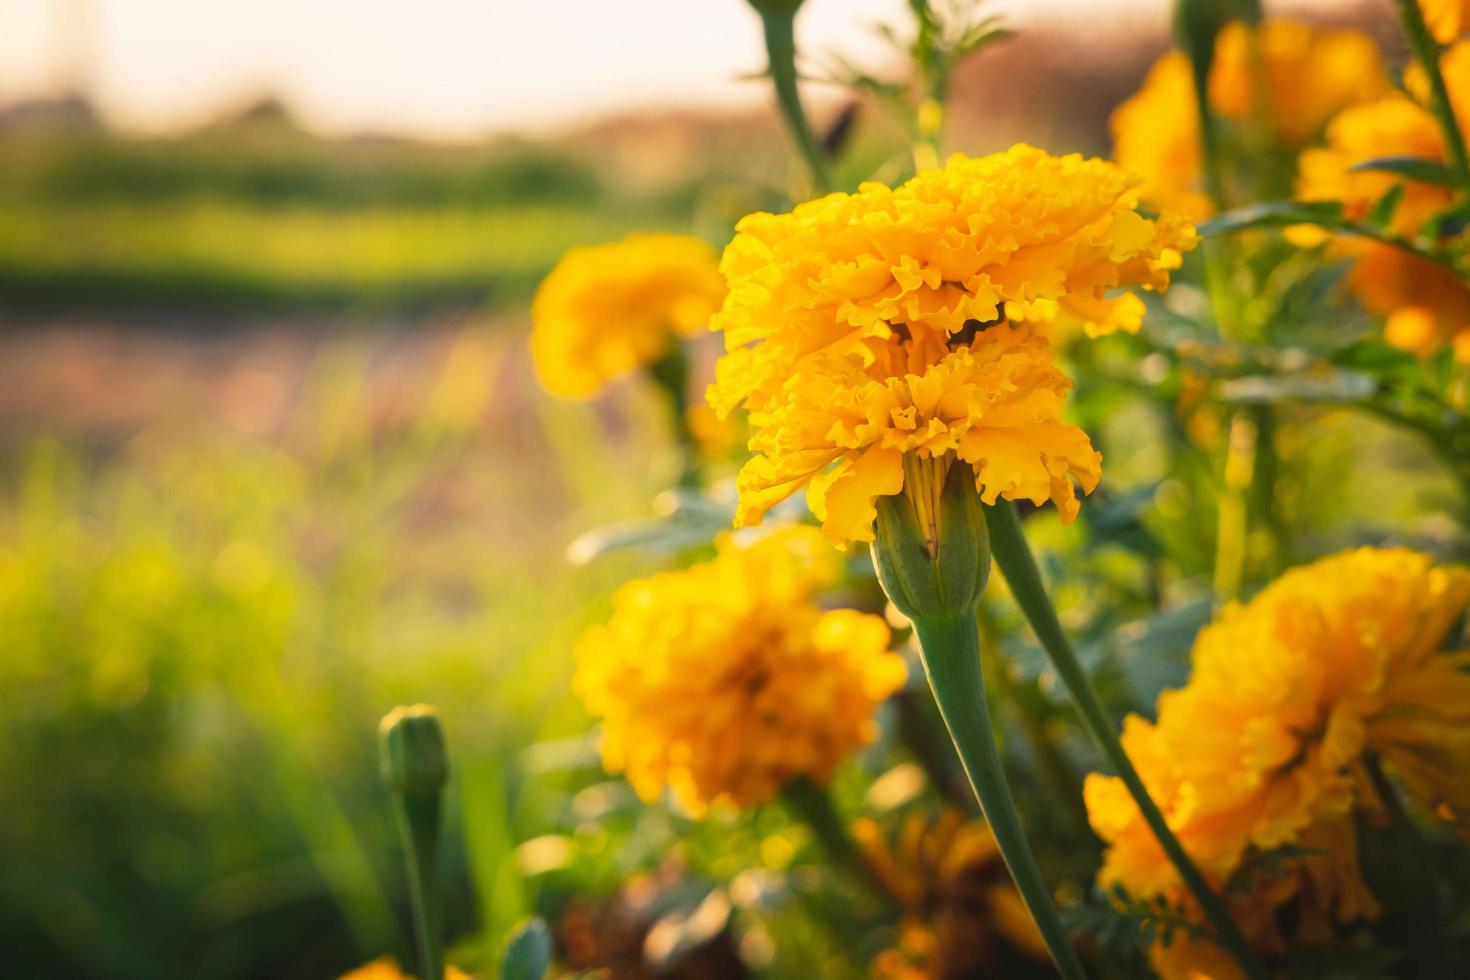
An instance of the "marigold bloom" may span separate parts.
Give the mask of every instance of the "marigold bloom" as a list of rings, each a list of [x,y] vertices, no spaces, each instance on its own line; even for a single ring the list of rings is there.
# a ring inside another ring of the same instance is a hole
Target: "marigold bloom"
[[[924,172],[894,190],[876,183],[800,205],[787,215],[755,214],[742,219],[721,263],[731,291],[712,326],[725,331],[727,349],[708,399],[722,415],[745,403],[755,433],[750,446],[760,453],[741,471],[739,525],[755,523],[768,508],[808,483],[808,501],[837,541],[871,540],[875,498],[902,490],[904,453],[938,457],[950,452],[973,465],[983,498],[1055,500],[1067,520],[1077,513],[1074,482],[1089,492],[1098,481],[1100,460],[1084,433],[1059,418],[1069,379],[1053,364],[1047,332],[1078,327],[1091,334],[1138,329],[1144,304],[1125,288],[1161,289],[1197,237],[1177,214],[1150,220],[1136,213],[1136,180],[1106,161],[1059,157],[1022,145],[976,160],[956,154],[944,168]]]
[[[343,974],[338,980],[413,980],[412,976],[403,972],[396,960],[391,957],[383,957]],[[470,976],[454,966],[445,966],[445,980],[471,980]]]
[[[1363,804],[1361,762],[1364,752],[1376,752],[1430,811],[1448,815],[1470,831],[1470,707],[1470,652],[1438,653],[1451,627],[1470,604],[1470,569],[1435,566],[1427,556],[1404,549],[1361,549],[1336,555],[1287,573],[1245,605],[1233,604],[1195,642],[1192,677],[1184,688],[1161,694],[1156,724],[1134,716],[1125,721],[1123,745],[1182,843],[1206,874],[1224,883],[1248,854],[1326,836],[1333,859],[1314,871],[1314,895],[1342,921],[1373,913],[1375,905],[1358,878],[1342,834],[1354,806]],[[1184,896],[1180,882],[1119,779],[1093,774],[1084,787],[1091,824],[1109,846],[1100,878],[1104,886],[1123,885],[1133,896]]]
[[[892,838],[886,837],[876,822],[865,817],[854,824],[853,833],[870,866],[904,908],[900,944],[880,954],[874,963],[874,976],[895,980],[1003,974],[1008,953],[1046,961],[1046,946],[1005,867],[999,847],[988,826],[948,808],[935,819],[916,812],[907,815]]]
[[[702,332],[725,296],[714,249],[696,238],[671,234],[634,234],[617,243],[570,250],[542,283],[533,302],[531,348],[538,378],[548,391],[560,397],[586,398],[595,396],[606,382],[658,361],[679,338]]]
[[[1288,148],[1298,148],[1317,136],[1330,118],[1345,107],[1376,97],[1387,88],[1377,50],[1370,37],[1355,31],[1318,29],[1294,20],[1268,20],[1254,33],[1240,22],[1227,25],[1218,36],[1208,84],[1210,105],[1218,116],[1244,124],[1260,116],[1275,141]],[[1187,57],[1178,51],[1165,54],[1150,70],[1141,89],[1117,108],[1110,121],[1116,162],[1145,177],[1144,200],[1202,219],[1213,209],[1200,187],[1199,123],[1192,69]],[[1268,84],[1260,92],[1257,82],[1264,78]]]
[[[824,783],[843,758],[875,737],[874,707],[903,684],[904,660],[888,650],[889,630],[881,618],[848,609],[826,611],[815,605],[815,594],[837,577],[838,559],[814,528],[800,527],[780,531],[745,547],[728,535],[719,539],[714,560],[626,584],[616,595],[610,622],[590,628],[577,646],[574,687],[591,714],[603,720],[601,752],[608,771],[623,772],[643,799],[656,799],[667,785],[686,808],[696,813],[718,800],[748,806],[769,800],[789,781],[804,776]]]
[[[1459,39],[1470,25],[1470,0],[1419,0],[1419,5],[1427,25],[1435,39],[1442,44],[1449,44]]]
[[[1405,188],[1389,222],[1390,230],[1413,239],[1427,220],[1454,202],[1454,190],[1440,185],[1414,181],[1383,171],[1352,171],[1354,165],[1368,159],[1402,155],[1447,162],[1448,156],[1439,124],[1423,102],[1427,95],[1422,74],[1414,69],[1405,78],[1409,94],[1395,92],[1380,99],[1344,110],[1328,127],[1326,146],[1305,151],[1300,158],[1297,192],[1302,199],[1342,201],[1346,217],[1361,221],[1396,183]],[[1366,309],[1387,317],[1385,337],[1392,344],[1423,356],[1452,343],[1459,359],[1470,363],[1470,291],[1461,279],[1435,265],[1387,245],[1360,240],[1342,240],[1335,250],[1358,257],[1347,286]],[[1470,42],[1450,48],[1442,60],[1442,73],[1461,124],[1470,123]],[[1303,245],[1321,237],[1314,234],[1303,240]]]

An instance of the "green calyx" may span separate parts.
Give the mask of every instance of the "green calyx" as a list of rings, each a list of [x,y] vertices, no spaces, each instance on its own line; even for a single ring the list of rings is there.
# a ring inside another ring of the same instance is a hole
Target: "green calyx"
[[[904,458],[904,485],[902,493],[877,499],[876,536],[871,551],[877,575],[890,601],[906,616],[914,620],[952,617],[970,613],[976,606],[988,580],[991,558],[988,530],[970,465],[951,456],[923,457],[910,453]]]
[[[749,5],[762,15],[793,16],[805,0],[748,0]]]
[[[448,759],[442,729],[434,707],[421,705],[395,708],[383,718],[379,728],[383,778],[390,788],[399,793],[410,796],[433,796],[440,792],[448,780]]]

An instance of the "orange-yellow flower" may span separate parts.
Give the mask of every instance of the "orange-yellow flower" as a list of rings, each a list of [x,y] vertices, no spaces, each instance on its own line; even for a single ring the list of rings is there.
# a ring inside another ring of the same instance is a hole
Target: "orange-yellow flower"
[[[947,809],[935,819],[919,813],[908,814],[892,837],[885,836],[876,822],[864,817],[852,829],[870,867],[904,909],[898,945],[881,953],[874,963],[873,975],[888,980],[926,980],[930,978],[1001,974],[1008,957],[1015,954],[1045,962],[1046,946],[1006,869],[997,843],[987,825]]]
[[[1317,136],[1330,118],[1343,108],[1376,97],[1387,88],[1376,47],[1368,36],[1355,31],[1318,29],[1293,20],[1269,20],[1254,32],[1241,23],[1232,23],[1220,32],[1208,84],[1209,103],[1216,114],[1235,125],[1264,127],[1274,141],[1290,150],[1299,148]],[[1213,209],[1201,186],[1199,123],[1191,65],[1184,54],[1170,51],[1153,66],[1140,90],[1118,107],[1110,121],[1116,162],[1145,177],[1144,200],[1201,219]]]
[[[585,398],[596,396],[605,383],[660,360],[679,339],[702,332],[725,296],[714,249],[696,238],[670,234],[634,234],[619,242],[569,251],[540,286],[532,307],[531,348],[539,381],[549,392],[560,397]]]
[[[1319,883],[1313,893],[1343,921],[1374,912],[1375,905],[1358,877],[1342,835],[1354,806],[1363,805],[1362,757],[1374,752],[1427,807],[1470,827],[1470,689],[1470,651],[1439,653],[1449,629],[1470,604],[1470,569],[1435,566],[1428,557],[1410,550],[1365,548],[1333,556],[1289,572],[1244,605],[1231,605],[1196,641],[1188,685],[1160,696],[1156,724],[1132,715],[1125,723],[1123,744],[1185,849],[1216,882],[1228,881],[1249,854],[1324,836],[1337,857],[1311,872]],[[1119,779],[1092,774],[1084,787],[1091,823],[1108,848],[1100,879],[1106,887],[1121,885],[1133,896],[1185,899],[1185,890]]]
[[[1419,0],[1419,4],[1427,25],[1435,38],[1442,44],[1449,44],[1459,39],[1470,25],[1470,0]]]
[[[841,760],[876,736],[873,708],[902,685],[906,673],[902,658],[888,651],[889,631],[882,618],[847,609],[824,610],[815,603],[816,594],[836,578],[840,565],[815,528],[796,526],[744,546],[729,534],[719,539],[714,560],[629,583],[616,593],[611,621],[590,628],[577,645],[574,687],[591,714],[602,720],[601,752],[607,770],[624,773],[643,799],[656,799],[667,785],[685,807],[696,814],[717,801],[750,806],[770,799],[787,783],[802,776],[825,783]]]
[[[1421,72],[1411,69],[1406,78],[1407,93],[1394,93],[1344,111],[1328,126],[1326,146],[1308,150],[1301,155],[1297,192],[1302,199],[1342,201],[1346,217],[1361,221],[1396,184],[1404,188],[1388,224],[1391,231],[1415,239],[1425,222],[1455,201],[1453,189],[1429,182],[1413,181],[1385,171],[1353,171],[1354,164],[1386,156],[1410,156],[1446,163],[1448,156],[1439,124],[1424,104],[1427,94]],[[1387,318],[1385,336],[1389,343],[1423,356],[1450,344],[1459,360],[1470,363],[1470,290],[1459,276],[1391,246],[1360,240],[1343,240],[1334,248],[1357,258],[1347,285],[1364,307]],[[1462,126],[1470,120],[1470,45],[1470,41],[1451,48],[1442,59],[1442,72]]]
[[[403,972],[396,960],[391,957],[383,957],[346,973],[338,980],[413,980],[412,976]],[[470,976],[454,966],[445,966],[445,980],[471,980]]]
[[[1053,331],[1080,328],[1091,334],[1138,329],[1144,305],[1128,288],[1161,289],[1197,237],[1183,218],[1167,213],[1152,221],[1135,211],[1137,181],[1107,161],[1049,154],[1020,144],[1006,152],[975,159],[956,154],[945,167],[923,173],[896,189],[869,183],[854,194],[831,194],[781,215],[754,214],[741,221],[721,263],[731,290],[713,325],[724,330],[727,346],[708,399],[721,414],[747,406],[758,452],[741,473],[739,524],[757,523],[768,508],[806,485],[811,506],[836,541],[871,540],[875,499],[903,489],[903,454],[938,457],[951,452],[972,464],[984,499],[1055,500],[1067,520],[1077,514],[1076,483],[1089,492],[1098,480],[1100,459],[1084,433],[1060,419],[1070,380],[1055,366],[1046,338]]]

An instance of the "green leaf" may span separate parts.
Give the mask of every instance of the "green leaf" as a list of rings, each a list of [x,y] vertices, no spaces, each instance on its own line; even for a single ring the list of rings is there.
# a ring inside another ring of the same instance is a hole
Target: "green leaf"
[[[1370,375],[1345,369],[1307,374],[1251,375],[1233,379],[1221,385],[1219,394],[1223,401],[1237,403],[1324,402],[1342,403],[1359,401],[1373,394],[1378,388],[1377,383]]]
[[[516,928],[508,938],[503,958],[501,974],[502,980],[543,980],[550,968],[552,957],[552,942],[549,930],[544,921],[536,917],[526,921]]]
[[[1301,224],[1315,224],[1335,227],[1343,221],[1342,204],[1335,201],[1306,202],[1294,201],[1278,201],[1256,204],[1232,210],[1202,223],[1198,227],[1199,234],[1206,237],[1229,234],[1245,230],[1263,228],[1281,228]]]
[[[1451,187],[1459,187],[1459,181],[1455,172],[1440,162],[1426,158],[1404,155],[1397,155],[1374,158],[1358,162],[1350,167],[1350,172],[1381,171],[1401,176],[1411,180]]]
[[[1406,184],[1396,183],[1375,202],[1366,218],[1366,224],[1372,227],[1383,229],[1388,227],[1404,194]]]

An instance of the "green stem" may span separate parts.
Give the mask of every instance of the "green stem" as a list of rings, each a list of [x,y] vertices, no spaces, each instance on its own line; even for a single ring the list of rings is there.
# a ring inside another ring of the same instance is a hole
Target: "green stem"
[[[1418,0],[1397,0],[1402,25],[1414,56],[1422,68],[1429,83],[1431,94],[1431,110],[1435,116],[1443,133],[1450,162],[1460,174],[1462,189],[1470,188],[1470,159],[1440,65],[1441,48],[1426,26]]]
[[[974,611],[950,618],[918,619],[914,623],[928,680],[955,747],[1006,863],[1061,975],[1068,980],[1079,980],[1086,975],[1057,912],[1022,829],[995,743],[981,670],[978,624]]]
[[[992,552],[1019,607],[1025,615],[1070,694],[1088,732],[1123,781],[1160,844],[1195,897],[1216,934],[1217,940],[1236,960],[1248,977],[1265,980],[1269,975],[1231,917],[1224,901],[1211,887],[1169,827],[1127,755],[1100,700],[1064,634],[1044,585],[1013,505],[1005,501],[985,507]]]
[[[669,414],[671,428],[679,447],[681,458],[681,469],[678,485],[686,489],[699,489],[703,483],[702,461],[699,446],[688,419],[688,385],[690,370],[688,355],[679,340],[673,340],[668,352],[648,367],[647,372],[663,395]]]
[[[891,904],[896,900],[855,842],[834,807],[826,789],[809,779],[801,778],[788,783],[782,790],[782,796],[788,807],[804,821],[834,864],[846,870],[852,878],[886,904]]]
[[[1084,802],[1080,790],[1081,781],[1072,766],[1046,732],[1035,689],[1023,690],[1009,673],[1007,662],[987,647],[985,653],[986,676],[999,699],[1013,708],[1031,754],[1049,785],[1055,798],[1063,803],[1067,819],[1073,830],[1085,835],[1085,840],[1092,841]],[[987,633],[989,629],[982,631],[982,644]]]
[[[976,813],[976,802],[961,773],[954,765],[955,759],[949,748],[948,735],[943,729],[941,719],[934,715],[932,700],[916,689],[906,689],[895,696],[899,732],[936,792],[945,803],[969,814]]]
[[[419,955],[420,976],[424,978],[443,978],[445,969],[442,946],[442,899],[439,875],[440,798],[438,792],[431,794],[396,794],[398,822],[405,851],[405,859]]]
[[[800,100],[797,79],[794,27],[795,10],[766,8],[761,11],[770,73],[783,119],[809,169],[813,185],[818,193],[827,193],[832,185],[827,159],[810,125]]]
[[[1416,976],[1449,978],[1452,974],[1440,907],[1435,888],[1434,864],[1422,837],[1404,808],[1394,786],[1389,782],[1376,755],[1370,753],[1364,756],[1364,767],[1388,817],[1387,838],[1389,854],[1375,862],[1373,886],[1383,902],[1390,920],[1411,946]]]

